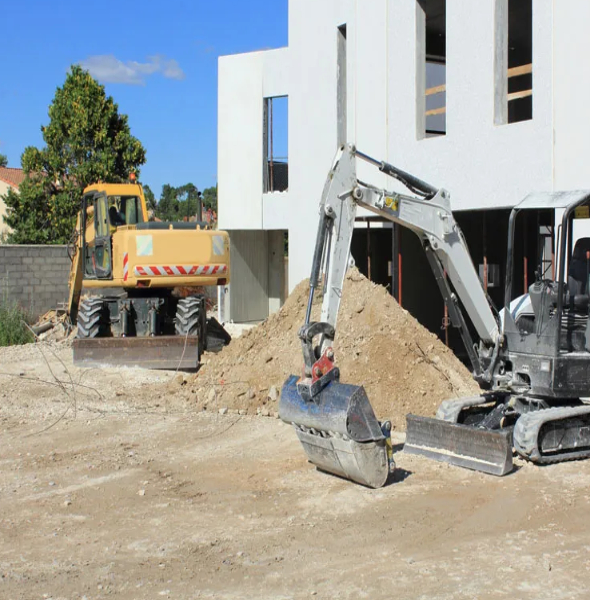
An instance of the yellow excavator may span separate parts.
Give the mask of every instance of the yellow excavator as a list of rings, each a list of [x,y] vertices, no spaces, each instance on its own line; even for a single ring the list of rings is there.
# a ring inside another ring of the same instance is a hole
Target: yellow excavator
[[[73,343],[74,365],[105,364],[140,366],[147,368],[196,368],[203,350],[230,342],[231,337],[213,317],[207,317],[205,298],[196,288],[225,285],[230,281],[229,235],[225,232],[211,229],[202,219],[202,205],[196,222],[163,222],[150,220],[142,186],[133,181],[125,184],[98,183],[85,188],[70,253],[72,264],[69,279],[69,294],[67,311],[73,324],[77,323],[77,336]],[[82,289],[88,292],[83,298]]]

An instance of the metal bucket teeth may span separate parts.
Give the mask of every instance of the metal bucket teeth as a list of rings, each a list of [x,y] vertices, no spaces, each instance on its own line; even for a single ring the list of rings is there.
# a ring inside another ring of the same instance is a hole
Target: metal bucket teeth
[[[407,430],[404,452],[425,456],[443,462],[499,476],[505,475],[513,469],[512,454],[512,436],[510,431],[505,430],[495,431],[480,429],[466,425],[450,423],[442,420],[417,416],[409,414],[407,418]]]
[[[390,440],[383,432],[376,418],[363,388],[334,381],[328,384],[313,400],[307,401],[302,398],[297,389],[297,376],[291,376],[284,384],[279,405],[279,415],[282,420],[293,425],[309,460],[320,469],[373,488],[382,487],[386,482],[389,474],[393,468]]]

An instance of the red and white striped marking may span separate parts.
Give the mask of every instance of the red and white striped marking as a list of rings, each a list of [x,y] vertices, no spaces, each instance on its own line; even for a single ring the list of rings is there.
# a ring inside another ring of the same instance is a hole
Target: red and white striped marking
[[[134,274],[141,277],[150,276],[181,276],[204,275],[221,275],[227,273],[227,265],[190,265],[178,266],[166,265],[148,266],[134,266]]]
[[[128,253],[124,253],[123,262],[123,277],[124,281],[127,281],[129,273],[128,257]]]

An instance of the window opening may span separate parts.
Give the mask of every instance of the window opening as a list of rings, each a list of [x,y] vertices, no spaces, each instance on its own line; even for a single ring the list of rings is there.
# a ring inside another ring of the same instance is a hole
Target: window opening
[[[287,191],[288,187],[288,96],[264,98],[263,138],[264,142],[263,179],[263,193]]]
[[[111,276],[111,255],[109,222],[107,216],[107,198],[103,195],[94,195],[90,196],[86,196],[85,207],[86,205],[86,214],[84,238],[84,267],[86,275],[90,277],[106,278]]]
[[[539,238],[540,274],[540,278],[555,280],[555,273],[554,226],[552,225],[541,225],[539,228]]]
[[[338,71],[337,76],[337,110],[338,128],[337,132],[338,138],[337,142],[339,147],[343,145],[347,142],[347,32],[346,25],[338,26],[337,39],[337,67]]]
[[[513,123],[533,119],[533,27],[532,0],[496,0],[496,50],[495,67],[496,71],[495,110],[495,124]]]
[[[420,111],[424,110],[424,119],[420,120],[420,126],[419,137],[434,137],[446,134],[446,0],[418,0],[421,11],[419,17],[423,22],[422,34],[417,41],[419,48],[419,67],[422,71],[421,76],[417,78],[419,85]]]

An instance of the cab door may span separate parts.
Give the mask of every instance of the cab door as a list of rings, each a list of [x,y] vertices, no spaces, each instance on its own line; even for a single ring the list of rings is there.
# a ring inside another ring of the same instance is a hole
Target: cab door
[[[112,279],[112,243],[108,217],[107,202],[107,196],[103,193],[86,194],[83,199],[83,213],[84,223],[82,229],[84,233],[84,269],[85,277],[91,279]]]

